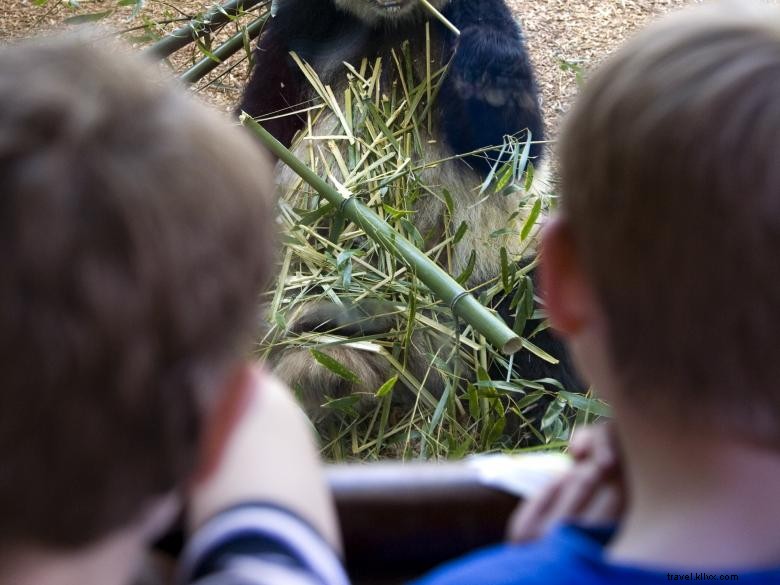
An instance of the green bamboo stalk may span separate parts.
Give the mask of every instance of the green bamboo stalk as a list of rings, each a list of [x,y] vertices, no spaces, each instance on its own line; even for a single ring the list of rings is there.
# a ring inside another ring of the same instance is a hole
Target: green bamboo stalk
[[[164,59],[193,42],[197,39],[212,32],[242,12],[249,10],[260,4],[267,4],[271,0],[232,0],[219,6],[215,6],[203,15],[192,20],[187,24],[177,29],[144,51],[151,57],[159,60]]]
[[[491,312],[441,268],[355,197],[340,193],[305,165],[249,115],[242,113],[240,122],[254,132],[265,146],[329,202],[338,207],[343,214],[361,228],[367,235],[409,266],[423,283],[443,302],[449,306],[457,316],[470,325],[503,353],[509,356],[522,348],[522,339],[498,317]]]
[[[201,79],[244,46],[245,32],[242,30],[231,37],[211,53],[211,55],[206,56],[182,74],[179,78],[188,83],[194,83]],[[256,19],[246,27],[246,35],[250,41],[260,35],[265,25],[268,15],[264,15]]]
[[[461,31],[427,0],[419,0],[422,5],[437,19],[447,28],[451,31],[457,36],[461,36]]]

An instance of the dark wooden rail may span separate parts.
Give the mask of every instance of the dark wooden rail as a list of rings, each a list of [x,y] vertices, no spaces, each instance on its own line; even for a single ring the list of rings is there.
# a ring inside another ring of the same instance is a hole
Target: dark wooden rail
[[[327,477],[335,499],[343,536],[347,568],[354,585],[388,585],[402,583],[424,573],[437,565],[478,548],[501,542],[504,538],[508,518],[525,494],[532,494],[566,468],[566,459],[555,456],[532,456],[516,458],[487,458],[455,463],[402,463],[394,462],[327,466]],[[183,533],[179,528],[157,544],[157,549],[169,558],[177,557],[182,547]]]
[[[382,585],[402,582],[423,573],[441,563],[477,548],[502,541],[509,516],[520,500],[516,497],[481,484],[474,470],[459,464],[426,465],[376,464],[361,466],[347,466],[331,468],[328,474],[336,502],[344,540],[347,569],[355,585]]]

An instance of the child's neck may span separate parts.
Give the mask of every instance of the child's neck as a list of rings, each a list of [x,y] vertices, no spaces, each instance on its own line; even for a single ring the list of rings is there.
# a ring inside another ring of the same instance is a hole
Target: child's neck
[[[650,424],[638,414],[618,413],[620,442],[626,454],[629,507],[616,537],[608,551],[609,558],[618,563],[659,567],[697,569],[780,567],[780,541],[777,537],[780,518],[778,499],[780,492],[780,452],[718,436],[697,436]]]
[[[11,583],[15,585],[127,585],[132,579],[138,566],[144,541],[139,530],[128,530],[110,537],[87,549],[76,551],[52,551],[32,550],[18,551],[0,561],[0,583]]]

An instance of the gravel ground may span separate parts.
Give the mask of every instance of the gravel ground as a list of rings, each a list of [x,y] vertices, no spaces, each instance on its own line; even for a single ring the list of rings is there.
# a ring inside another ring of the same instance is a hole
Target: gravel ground
[[[538,73],[548,124],[554,132],[561,114],[565,112],[577,91],[577,69],[593,67],[635,30],[657,15],[676,9],[697,0],[507,0],[522,23],[529,48]],[[60,27],[65,19],[80,13],[94,13],[107,10],[116,4],[115,0],[81,0],[79,12],[69,8],[66,1],[50,0],[43,6],[36,6],[32,0],[0,0],[0,42],[34,35]],[[142,17],[166,20],[189,17],[213,4],[204,0],[170,1],[149,0],[140,16],[133,17],[131,8],[120,9],[105,21],[109,26],[125,29],[140,25]],[[233,73],[201,93],[208,102],[223,111],[230,111],[238,98],[247,73],[246,67],[238,66]],[[183,68],[199,55],[184,50],[173,62],[175,69]],[[161,26],[162,31],[171,29],[176,23]]]

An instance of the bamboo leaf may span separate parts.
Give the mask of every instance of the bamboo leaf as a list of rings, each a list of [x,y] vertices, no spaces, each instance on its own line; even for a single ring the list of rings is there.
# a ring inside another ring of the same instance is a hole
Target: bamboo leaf
[[[341,412],[345,414],[352,415],[357,414],[355,407],[361,399],[360,395],[352,394],[344,397],[333,399],[328,399],[323,405],[324,408]]]
[[[583,395],[561,390],[558,394],[565,399],[570,406],[578,410],[591,413],[597,416],[608,417],[612,417],[612,409],[606,404],[600,400]]]
[[[328,355],[315,349],[309,349],[310,353],[317,362],[324,367],[341,378],[352,383],[360,383],[360,379],[358,375],[335,359]]]
[[[409,220],[405,218],[401,218],[400,223],[403,227],[409,237],[416,246],[421,249],[424,247],[424,241],[421,234],[416,227]]]
[[[529,351],[541,359],[555,365],[559,363],[559,360],[555,358],[528,340],[524,338],[522,340],[522,346]]]
[[[512,180],[514,175],[514,165],[510,162],[504,164],[501,170],[499,171],[498,176],[496,181],[495,192],[500,192],[506,187],[507,187]]]
[[[113,9],[104,11],[86,14],[83,14],[67,18],[63,22],[68,25],[77,25],[99,21],[113,14]]]
[[[457,245],[462,239],[465,235],[469,229],[468,225],[464,220],[459,226],[453,238],[453,245]]]
[[[505,294],[509,294],[511,290],[512,286],[509,269],[508,255],[505,247],[501,247],[500,252],[501,278]]]
[[[399,375],[395,375],[388,380],[376,391],[375,396],[378,398],[382,398],[386,396],[391,394],[395,386],[399,379]]]
[[[527,393],[523,387],[513,383],[497,380],[481,380],[475,383],[475,387],[482,389],[496,389],[504,392],[515,393],[526,395]]]
[[[506,426],[506,419],[504,416],[500,416],[494,421],[489,430],[487,436],[487,444],[491,445],[499,440],[503,434],[504,430]]]
[[[555,422],[559,420],[563,412],[564,404],[561,400],[553,400],[548,406],[543,417],[539,428],[543,431],[552,427]]]
[[[525,240],[531,232],[534,227],[535,226],[540,214],[542,206],[542,202],[541,199],[537,198],[529,215],[524,224],[520,234],[521,241]]]
[[[469,257],[467,264],[463,271],[456,279],[457,283],[463,284],[469,279],[472,274],[475,267],[476,261],[476,251],[472,250]]]
[[[480,419],[481,411],[479,401],[479,396],[476,387],[472,384],[467,385],[467,391],[469,412],[472,418],[476,419]]]

